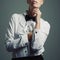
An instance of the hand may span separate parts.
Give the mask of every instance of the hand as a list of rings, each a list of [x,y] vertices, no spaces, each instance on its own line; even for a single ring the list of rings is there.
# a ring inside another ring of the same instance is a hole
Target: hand
[[[40,10],[35,8],[35,10],[34,8],[32,12],[33,16],[36,16],[36,22],[39,22],[41,17],[41,11]]]
[[[39,9],[34,9],[33,12],[33,16],[36,16],[36,24],[35,28],[40,29],[40,23],[41,13]]]

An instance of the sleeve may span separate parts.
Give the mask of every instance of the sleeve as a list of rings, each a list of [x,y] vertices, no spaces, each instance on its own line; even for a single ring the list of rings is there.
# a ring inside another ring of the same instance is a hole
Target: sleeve
[[[49,34],[49,31],[50,31],[50,24],[48,22],[45,23],[45,25],[42,31],[41,29],[37,29],[36,28],[33,30],[33,34],[32,35],[31,47],[35,52],[36,50],[40,50],[43,46]],[[45,30],[43,31],[43,30]]]
[[[26,39],[27,40],[23,39],[27,36],[25,35],[17,35],[15,34],[16,26],[17,21],[16,21],[18,18],[17,14],[13,14],[9,22],[9,27],[8,25],[7,31],[5,35],[5,41],[6,39],[5,44],[6,48],[8,52],[12,52],[19,49],[20,48],[27,46],[28,40]]]

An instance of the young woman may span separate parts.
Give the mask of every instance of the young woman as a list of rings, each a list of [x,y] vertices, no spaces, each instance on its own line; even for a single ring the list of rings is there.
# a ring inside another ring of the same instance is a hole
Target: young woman
[[[7,28],[6,39],[6,45],[7,51],[12,52],[12,60],[14,60],[14,59],[18,60],[18,58],[21,60],[30,59],[39,60],[43,60],[44,45],[45,42],[49,34],[50,28],[50,24],[48,22],[41,18],[41,14],[42,14],[40,10],[39,9],[41,6],[41,4],[42,6],[44,1],[42,0],[27,0],[27,2],[29,6],[28,10],[23,14],[14,13],[11,18],[11,20],[9,22],[9,27]]]

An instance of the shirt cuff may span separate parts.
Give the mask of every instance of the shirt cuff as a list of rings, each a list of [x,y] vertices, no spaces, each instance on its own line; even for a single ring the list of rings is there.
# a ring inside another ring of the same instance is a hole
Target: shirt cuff
[[[42,31],[40,30],[42,29],[36,29],[36,28],[32,31],[36,34],[37,34]]]

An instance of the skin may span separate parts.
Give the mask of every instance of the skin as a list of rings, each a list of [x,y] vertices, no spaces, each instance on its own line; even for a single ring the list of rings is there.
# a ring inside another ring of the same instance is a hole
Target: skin
[[[40,24],[41,12],[39,9],[41,6],[42,4],[43,6],[43,0],[27,0],[27,2],[29,6],[28,13],[27,11],[28,15],[35,17],[36,17],[36,23],[35,27],[36,29],[40,29]],[[32,36],[32,32],[31,31],[28,35],[28,40],[31,40]]]

